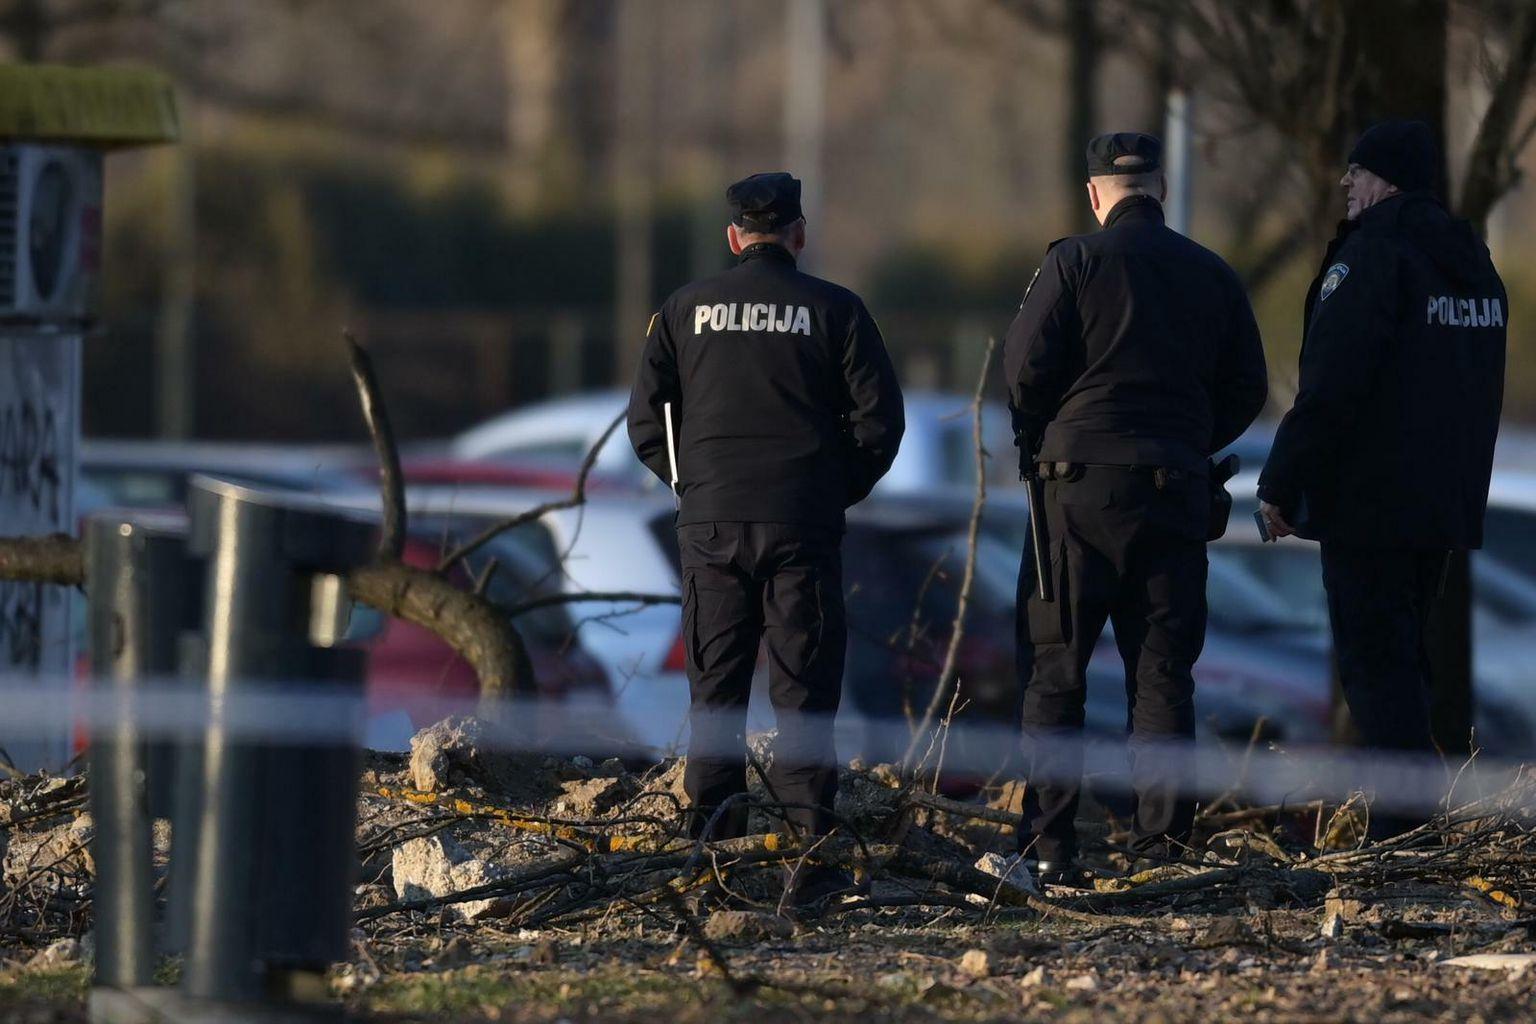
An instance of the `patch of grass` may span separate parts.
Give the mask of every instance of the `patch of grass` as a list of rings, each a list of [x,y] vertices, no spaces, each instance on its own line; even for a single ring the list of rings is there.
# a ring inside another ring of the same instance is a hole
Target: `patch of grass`
[[[715,990],[725,993],[724,985],[713,981],[684,982],[675,977],[652,972],[615,968],[580,973],[565,971],[533,971],[523,968],[472,967],[450,972],[402,975],[386,978],[363,995],[360,1008],[373,1012],[443,1015],[447,1019],[461,1019],[466,1015],[495,1016],[505,1009],[534,1006],[552,1013],[652,1009],[673,1019],[691,1003],[696,1004]]]
[[[180,981],[184,962],[182,956],[168,956],[160,959],[153,973],[153,980],[155,984],[165,986],[176,986]]]
[[[41,1003],[60,1007],[84,1004],[89,987],[91,972],[89,966],[82,963],[54,968],[42,969],[19,968],[0,975],[0,1007],[12,1007],[20,1005]]]
[[[841,982],[828,987],[811,984],[803,988],[791,978],[738,998],[718,979],[701,979],[688,972],[677,973],[621,967],[580,970],[533,971],[522,967],[482,966],[438,974],[398,975],[384,980],[362,995],[352,1008],[361,1012],[404,1015],[413,1020],[468,1022],[486,1020],[529,1022],[574,1019],[601,1021],[662,1021],[666,1024],[763,1024],[764,1020],[838,1023],[860,1019],[875,1011],[885,1021],[965,1020],[986,1014],[988,1005],[942,986],[929,993],[915,978],[909,991],[876,989],[871,978],[868,992]]]

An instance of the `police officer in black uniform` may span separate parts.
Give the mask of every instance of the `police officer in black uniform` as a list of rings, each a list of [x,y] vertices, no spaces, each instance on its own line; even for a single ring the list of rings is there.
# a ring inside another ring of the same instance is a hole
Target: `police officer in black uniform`
[[[1102,230],[1053,242],[1006,336],[1004,362],[1022,470],[1043,476],[1053,599],[1043,599],[1029,550],[1020,571],[1019,668],[1026,676],[1023,717],[1030,772],[1020,832],[1021,850],[1044,881],[1069,884],[1080,877],[1074,821],[1079,802],[1087,664],[1108,619],[1125,665],[1133,759],[1134,844],[1149,859],[1176,854],[1192,825],[1187,749],[1158,740],[1188,741],[1195,731],[1192,668],[1203,647],[1206,617],[1206,540],[1212,528],[1213,491],[1208,457],[1237,438],[1263,408],[1268,381],[1258,329],[1240,280],[1220,257],[1165,226],[1161,199],[1167,194],[1158,139],[1138,132],[1096,137],[1088,147],[1088,195]]]
[[[1386,121],[1363,133],[1348,158],[1345,217],[1307,294],[1298,396],[1277,432],[1258,490],[1269,531],[1277,537],[1293,533],[1319,540],[1339,677],[1355,725],[1368,747],[1428,751],[1432,745],[1424,629],[1451,552],[1480,548],[1502,399],[1508,307],[1505,290],[1485,246],[1467,222],[1451,217],[1434,194],[1440,160],[1432,132],[1422,121]],[[1411,822],[1378,813],[1370,825],[1379,837]]]
[[[840,549],[845,509],[864,498],[893,462],[904,427],[903,400],[881,334],[862,301],[849,290],[800,272],[795,261],[806,240],[798,180],[783,172],[749,176],[726,190],[732,216],[726,236],[738,265],[674,292],[653,318],[628,408],[629,435],[639,459],[665,482],[676,480],[686,662],[691,694],[690,741],[685,783],[697,835],[724,801],[746,790],[743,729],[759,643],[766,638],[770,691],[779,726],[768,782],[797,828],[815,835],[828,831],[837,782],[831,723],[839,704],[846,643]],[[740,807],[721,815],[712,838],[742,834],[746,816]],[[668,406],[676,471],[669,456]]]

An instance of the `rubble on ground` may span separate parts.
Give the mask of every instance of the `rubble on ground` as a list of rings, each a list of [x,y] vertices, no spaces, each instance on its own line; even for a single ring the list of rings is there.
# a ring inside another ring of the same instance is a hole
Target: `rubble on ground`
[[[368,754],[359,805],[355,956],[334,970],[334,991],[359,1010],[375,1006],[402,977],[504,971],[509,977],[582,976],[615,963],[697,984],[728,978],[858,993],[849,1015],[875,1014],[892,1002],[918,1002],[941,1017],[963,1003],[1003,1017],[1077,1006],[1089,1017],[1144,1020],[1259,1013],[1282,1019],[1316,1012],[1393,1020],[1528,1011],[1536,945],[1529,866],[1536,858],[1531,786],[1387,846],[1363,843],[1357,810],[1229,809],[1197,834],[1198,851],[1184,860],[1131,875],[1122,822],[1097,805],[1084,825],[1097,882],[1092,892],[1037,885],[1015,858],[1019,786],[935,794],[931,776],[916,786],[890,765],[855,765],[840,772],[839,833],[822,842],[798,842],[784,826],[756,769],[749,770],[751,837],[703,845],[687,835],[680,758],[647,764],[576,757],[504,757],[489,749],[479,722],[461,717],[421,731],[408,754]],[[78,963],[88,945],[91,866],[83,780],[34,777],[0,783],[0,925],[5,959],[22,970]],[[797,907],[784,894],[789,876],[813,863],[849,872],[854,889]],[[753,760],[771,765],[772,736],[753,738]],[[163,872],[168,835],[164,822],[156,826],[156,865]]]

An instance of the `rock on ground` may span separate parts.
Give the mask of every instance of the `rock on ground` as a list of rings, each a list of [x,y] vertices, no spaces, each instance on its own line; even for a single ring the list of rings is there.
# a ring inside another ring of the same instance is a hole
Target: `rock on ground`
[[[5,846],[3,861],[3,876],[6,887],[13,888],[30,878],[33,883],[52,889],[63,885],[73,876],[94,875],[94,864],[90,848],[94,828],[90,815],[82,813],[71,820],[46,831],[15,834]]]
[[[985,950],[977,948],[973,948],[966,951],[961,958],[959,968],[962,973],[978,979],[988,977],[992,972],[992,962],[990,954]]]
[[[408,773],[412,785],[418,790],[436,792],[467,782],[477,783],[516,802],[545,800],[556,792],[546,774],[538,769],[542,759],[493,749],[488,745],[484,723],[471,716],[453,716],[425,728],[412,737]]]
[[[51,969],[67,966],[81,961],[85,955],[81,942],[73,938],[63,938],[55,941],[40,951],[27,962],[28,969]]]
[[[484,862],[472,856],[452,838],[440,834],[407,841],[395,850],[392,861],[392,874],[397,897],[404,900],[449,896],[467,889],[495,881],[499,874]],[[496,897],[451,904],[445,909],[456,919],[469,922],[505,913],[509,906],[508,901]]]
[[[712,941],[724,943],[749,944],[793,937],[794,925],[784,918],[775,915],[750,911],[720,910],[712,913],[706,921],[704,927],[705,936]]]

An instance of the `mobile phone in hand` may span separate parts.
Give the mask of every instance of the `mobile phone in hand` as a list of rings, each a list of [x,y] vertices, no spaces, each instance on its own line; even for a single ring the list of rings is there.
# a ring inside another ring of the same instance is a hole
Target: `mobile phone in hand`
[[[1275,539],[1269,529],[1266,521],[1261,511],[1256,510],[1253,514],[1254,519],[1262,542],[1267,543]]]

